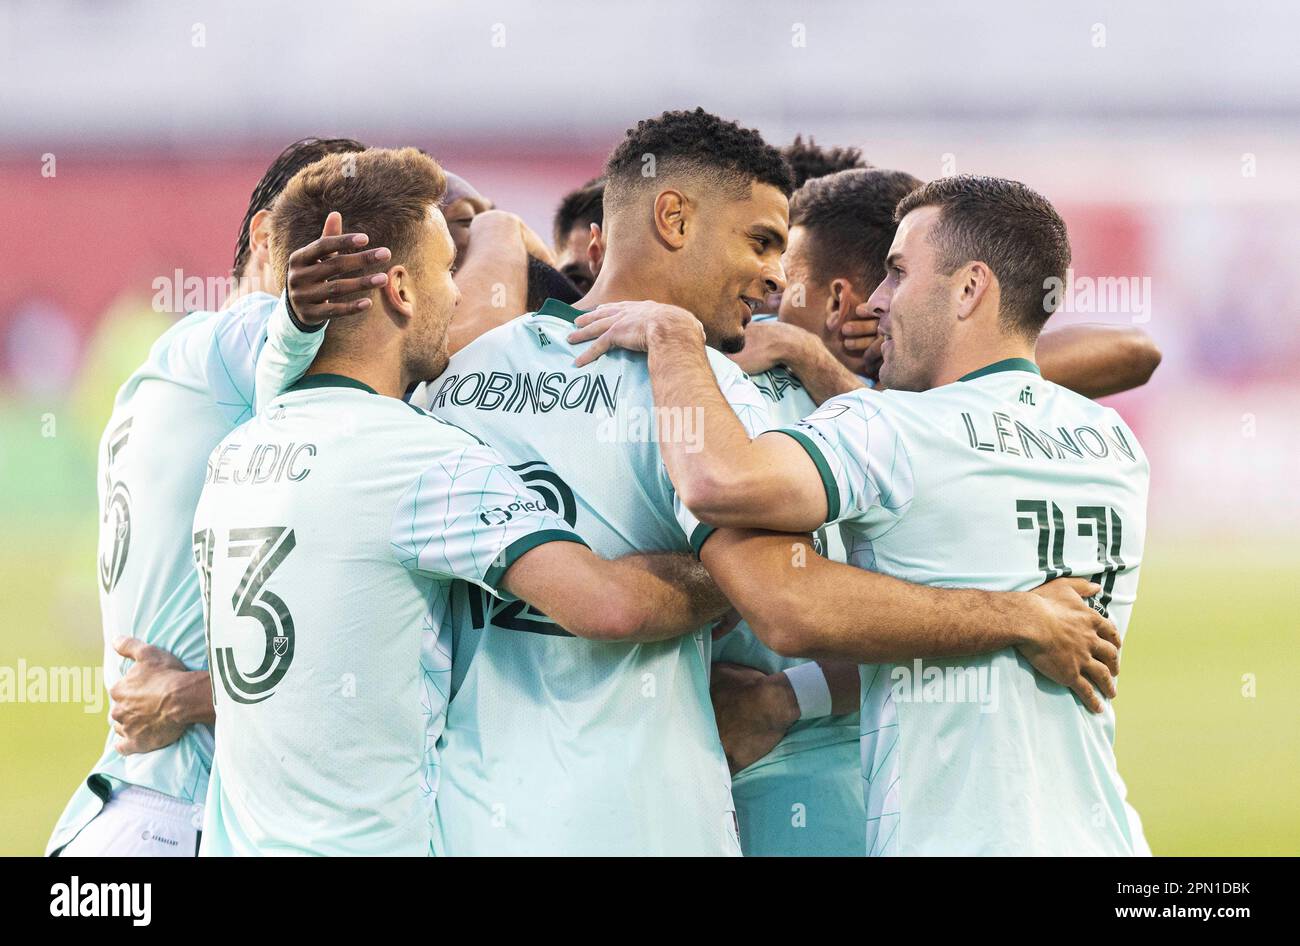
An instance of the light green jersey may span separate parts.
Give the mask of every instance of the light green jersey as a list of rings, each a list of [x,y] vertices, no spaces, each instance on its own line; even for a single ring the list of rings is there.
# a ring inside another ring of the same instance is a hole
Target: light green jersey
[[[450,589],[454,578],[490,592],[517,557],[546,541],[582,541],[531,492],[495,451],[463,431],[396,399],[379,396],[359,382],[333,375],[311,375],[228,436],[212,453],[193,528],[193,551],[208,607],[208,640],[219,727],[201,845],[204,855],[290,854],[421,855],[431,852],[433,801],[439,774],[436,745],[444,720],[450,671]]]
[[[822,474],[832,523],[839,522],[852,564],[922,584],[1024,591],[1063,574],[1091,578],[1104,588],[1094,603],[1125,633],[1134,603],[1143,549],[1149,467],[1137,440],[1117,413],[1041,378],[1033,362],[1010,358],[926,393],[859,391],[830,400],[799,424],[782,429],[805,448]],[[1137,820],[1129,814],[1113,751],[1114,712],[1091,715],[1070,691],[1037,675],[1014,648],[980,656],[862,668],[862,756],[870,854],[1055,855],[1124,855],[1145,850]]]
[[[252,414],[255,361],[266,339],[266,325],[276,298],[253,292],[219,312],[194,312],[177,322],[154,343],[147,358],[119,390],[100,442],[98,463],[99,521],[98,581],[104,643],[104,684],[111,688],[131,665],[111,647],[115,636],[131,636],[172,653],[191,670],[207,669],[200,588],[193,569],[189,528],[202,485],[207,457],[217,442]],[[185,802],[203,803],[213,751],[213,729],[202,725],[189,726],[177,742],[153,752],[123,756],[113,747],[117,739],[107,725],[103,753],[75,792],[48,842],[47,854],[64,846],[98,813],[113,791],[125,784],[141,786]]]
[[[539,615],[506,606],[472,607],[456,641],[454,686],[443,750],[444,787],[438,798],[438,826],[448,854],[739,854],[730,782],[709,695],[710,629],[652,644],[602,643],[576,639]],[[582,370],[573,366],[581,347],[566,342],[578,311],[550,299],[540,310],[489,332],[452,358],[447,371],[422,394],[430,411],[477,433],[497,446],[526,480],[603,556],[696,549],[707,533],[680,503],[663,466],[658,437],[699,437],[700,418],[692,409],[678,414],[655,412],[645,354],[614,351]],[[724,394],[752,433],[767,426],[766,404],[741,371],[720,353],[708,355]]]
[[[865,817],[859,760],[859,713],[796,722],[771,752],[732,776],[743,852],[748,856],[864,856],[863,828]],[[777,365],[765,372],[748,376],[768,403],[770,421],[774,426],[794,424],[818,408],[801,382],[785,365]],[[743,620],[731,631],[713,644],[713,661],[743,664],[772,674],[806,662],[804,658],[782,657],[762,644]],[[820,552],[835,561],[848,561],[837,528],[822,529],[813,537]],[[755,321],[771,319],[760,315]]]

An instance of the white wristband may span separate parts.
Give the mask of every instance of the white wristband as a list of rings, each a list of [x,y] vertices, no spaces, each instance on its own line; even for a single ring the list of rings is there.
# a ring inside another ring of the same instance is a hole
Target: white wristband
[[[784,670],[794,692],[800,711],[800,720],[825,717],[832,714],[832,698],[828,683],[820,666],[816,661],[810,661]]]

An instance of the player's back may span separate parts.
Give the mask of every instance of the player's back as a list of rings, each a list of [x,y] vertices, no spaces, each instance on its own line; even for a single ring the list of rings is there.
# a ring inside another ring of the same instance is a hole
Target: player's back
[[[118,390],[111,416],[101,436],[98,459],[99,526],[98,576],[104,646],[105,685],[111,687],[125,672],[127,662],[114,651],[112,641],[118,636],[134,637],[172,653],[190,669],[207,668],[199,587],[191,561],[189,524],[202,487],[206,460],[213,447],[237,424],[251,416],[253,367],[275,299],[263,293],[251,293],[220,312],[192,312],[172,326],[153,345],[146,360]],[[181,800],[203,803],[213,746],[212,728],[194,724],[173,744],[149,753],[123,756],[112,747],[117,737],[109,731],[102,756],[73,799],[50,840],[51,850],[66,844],[100,807],[108,791],[123,783],[144,787]]]
[[[432,833],[433,752],[442,721],[450,665],[444,631],[450,583],[403,566],[402,521],[419,516],[417,485],[424,476],[456,476],[439,465],[474,438],[391,398],[334,375],[311,375],[282,395],[213,450],[194,526],[194,553],[208,587],[212,682],[220,723],[202,849],[203,854],[429,854]]]
[[[707,628],[670,641],[642,644],[595,642],[570,637],[542,616],[513,604],[488,608],[476,594],[458,620],[452,700],[443,746],[443,780],[438,801],[439,832],[448,854],[717,854],[738,853],[729,778],[708,693],[710,643]],[[428,386],[428,410],[471,431],[496,447],[530,485],[604,558],[651,551],[690,551],[689,517],[676,502],[653,432],[652,398],[644,355],[616,350],[582,370],[573,366],[578,347],[565,341],[577,311],[552,301],[541,309],[486,334],[454,357],[445,374]],[[711,351],[717,372],[753,392],[741,408],[761,428],[762,400],[727,359]],[[680,436],[699,436],[694,415],[669,419]]]
[[[931,585],[1024,591],[1064,574],[1090,578],[1104,587],[1095,602],[1125,633],[1135,597],[1145,529],[1148,466],[1137,440],[1117,413],[1041,378],[1030,362],[1010,360],[928,392],[855,393],[831,400],[797,429],[821,445],[838,440],[844,449],[823,451],[823,457],[850,456],[857,468],[838,491],[844,541],[854,565]],[[867,786],[869,853],[1060,854],[1131,854],[1145,846],[1130,820],[1113,753],[1114,710],[1094,717],[1068,690],[1037,674],[1014,648],[987,655],[863,668],[863,765]]]

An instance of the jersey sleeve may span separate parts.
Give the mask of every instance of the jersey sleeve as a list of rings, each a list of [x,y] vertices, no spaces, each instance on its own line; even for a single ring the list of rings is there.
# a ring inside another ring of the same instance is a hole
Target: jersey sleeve
[[[255,366],[266,337],[268,319],[275,302],[272,296],[262,293],[251,293],[232,304],[229,310],[217,314],[210,342],[199,357],[207,359],[201,372],[219,408],[233,427],[251,418],[254,412]]]
[[[392,521],[391,544],[397,559],[405,568],[442,578],[467,580],[501,596],[498,586],[503,575],[525,552],[551,541],[585,542],[531,490],[494,449],[479,443],[449,449],[411,483],[397,504]]]
[[[324,338],[326,322],[314,328],[305,327],[295,319],[289,311],[286,292],[278,299],[267,322],[266,341],[256,359],[256,410],[260,411],[264,406],[303,376],[318,352]]]
[[[796,424],[778,428],[774,432],[793,438],[808,454],[816,466],[826,493],[828,506],[827,525],[851,520],[873,531],[890,526],[904,515],[913,498],[915,486],[911,458],[897,424],[891,418],[881,395],[857,390],[828,400],[817,410]]]
[[[734,411],[751,438],[755,438],[770,427],[770,419],[768,403],[755,383],[727,358],[710,350],[709,358],[722,394]],[[688,538],[693,552],[698,556],[702,545],[716,527],[702,524],[681,501],[674,488],[672,491],[674,511],[679,524]]]

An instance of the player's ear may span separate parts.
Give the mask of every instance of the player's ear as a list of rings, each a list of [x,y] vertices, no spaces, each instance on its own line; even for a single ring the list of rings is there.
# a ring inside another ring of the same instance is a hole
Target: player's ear
[[[255,269],[270,264],[270,224],[271,212],[267,209],[261,209],[254,214],[249,224],[249,239],[250,261]]]
[[[983,262],[975,261],[966,266],[961,272],[960,281],[957,285],[958,297],[958,308],[957,315],[960,321],[966,319],[976,311],[995,284],[995,278],[990,268]],[[995,290],[989,298],[996,300],[997,294]]]
[[[382,300],[391,309],[399,313],[405,318],[409,319],[414,314],[414,282],[405,267],[399,264],[388,270],[388,282],[380,290]]]
[[[831,281],[826,303],[826,315],[825,326],[828,331],[838,331],[845,321],[853,316],[858,301],[853,291],[850,281],[845,278],[837,278]]]
[[[598,275],[602,264],[605,251],[604,239],[600,224],[593,222],[590,226],[590,238],[587,250],[587,259],[593,276]]]
[[[684,195],[679,191],[668,189],[659,193],[654,203],[654,222],[659,238],[671,248],[679,249],[684,245],[687,221],[690,215],[688,203]]]

